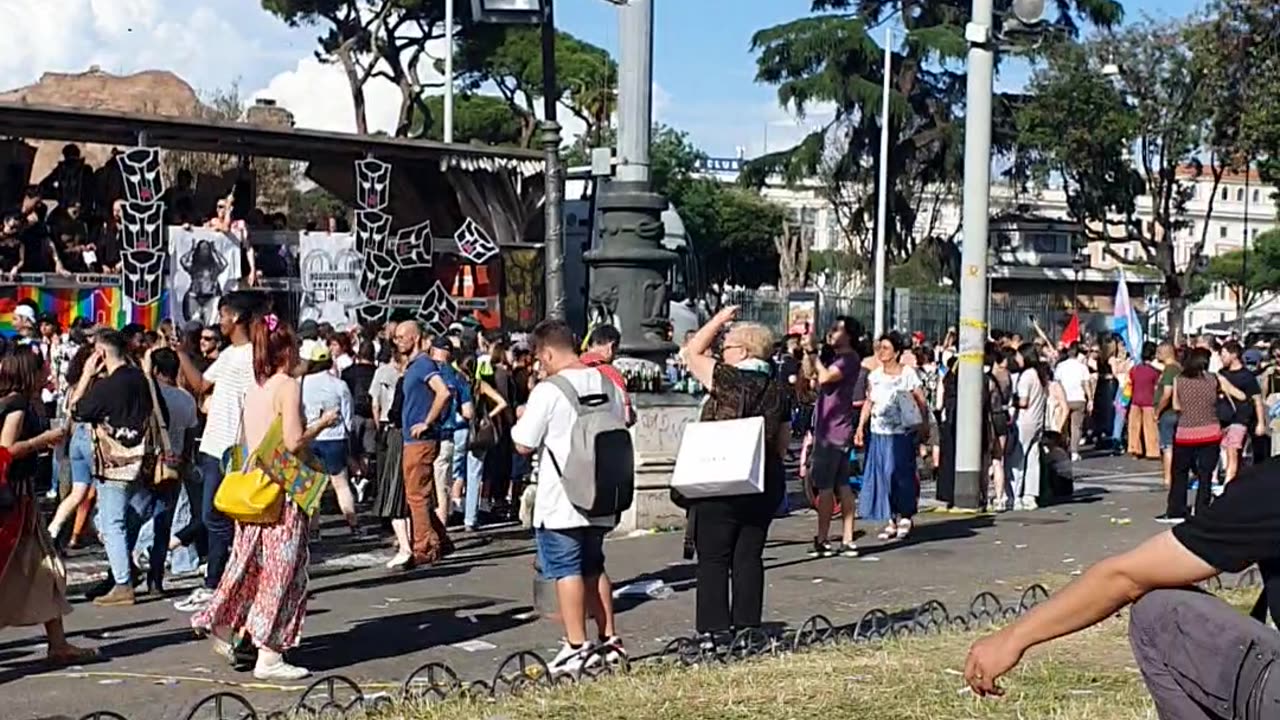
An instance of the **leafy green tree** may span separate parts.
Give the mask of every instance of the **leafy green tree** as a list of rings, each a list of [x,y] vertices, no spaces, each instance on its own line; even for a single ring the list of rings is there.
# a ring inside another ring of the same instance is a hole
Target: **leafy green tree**
[[[779,103],[802,118],[812,110],[831,111],[834,117],[790,149],[766,155],[749,164],[743,180],[758,185],[771,175],[794,181],[818,177],[855,256],[869,256],[877,185],[884,52],[891,52],[890,147],[888,174],[891,225],[887,230],[887,251],[892,263],[909,258],[919,240],[916,232],[920,194],[952,191],[961,182],[964,98],[966,87],[964,27],[970,12],[968,0],[813,0],[812,15],[758,31],[751,41],[757,56],[757,81],[777,86]],[[1107,28],[1122,19],[1121,5],[1114,0],[1058,0],[1048,28],[1051,38],[1075,37],[1084,21]],[[999,151],[1011,148],[1013,132],[1008,116],[1018,96],[1000,95],[996,99],[995,148]],[[895,48],[882,48],[877,41],[880,26],[889,20],[904,26]],[[1008,16],[1012,0],[997,1],[998,16]]]
[[[423,114],[428,88],[441,86],[426,75],[432,64],[426,50],[428,43],[444,37],[445,2],[454,2],[456,22],[466,16],[467,0],[262,0],[262,7],[293,27],[315,27],[319,31],[317,58],[340,66],[346,75],[354,107],[356,131],[360,134],[369,134],[365,86],[376,77],[389,81],[401,90],[401,100],[395,136],[411,135],[414,116]]]
[[[526,119],[504,100],[496,96],[465,93],[454,96],[453,141],[461,143],[479,142],[490,145],[518,146],[522,141]],[[428,115],[425,131],[421,133],[424,138],[438,141],[443,140],[444,99],[440,94],[428,97],[425,106]],[[420,124],[423,120],[417,119],[414,124]]]
[[[1275,82],[1280,73],[1280,6],[1272,0],[1216,0],[1210,5],[1206,19],[1194,26],[1190,34],[1190,43],[1204,74],[1205,80],[1214,90],[1218,100],[1213,106],[1214,124],[1220,145],[1233,146],[1243,158],[1241,164],[1255,163],[1263,179],[1274,185],[1280,183],[1280,83]]]
[[[1236,303],[1238,317],[1242,317],[1280,293],[1280,230],[1273,229],[1261,234],[1248,250],[1240,249],[1218,255],[1210,259],[1204,272],[1197,275],[1197,281],[1205,284],[1205,290],[1215,285],[1226,286]]]
[[[1080,48],[1060,48],[1030,82],[1028,99],[1016,113],[1018,162],[1012,172],[1031,182],[1061,181],[1068,198],[1068,213],[1088,240],[1103,243],[1111,257],[1126,261],[1113,246],[1122,242],[1138,249],[1133,262],[1160,272],[1170,311],[1170,331],[1179,337],[1187,303],[1195,299],[1195,270],[1200,267],[1222,176],[1240,157],[1236,139],[1225,127],[1232,115],[1221,110],[1238,102],[1228,84],[1215,81],[1188,41],[1194,28],[1184,23],[1142,23]],[[1201,218],[1192,218],[1187,208],[1198,182],[1211,178],[1211,192]],[[1179,262],[1178,245],[1188,246],[1185,265]]]
[[[507,102],[521,122],[521,147],[527,147],[532,142],[537,125],[537,116],[544,94],[542,67],[541,33],[537,27],[506,25],[475,25],[461,38],[454,59],[457,82],[466,93],[492,88]],[[586,135],[590,136],[606,125],[615,107],[614,93],[617,77],[617,65],[605,50],[564,32],[558,32],[556,42],[556,87],[552,89],[557,103],[582,120],[587,126]]]

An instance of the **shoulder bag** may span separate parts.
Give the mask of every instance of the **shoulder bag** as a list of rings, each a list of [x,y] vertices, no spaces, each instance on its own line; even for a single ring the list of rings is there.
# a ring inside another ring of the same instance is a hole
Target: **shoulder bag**
[[[147,376],[147,383],[152,403],[152,415],[151,420],[148,424],[148,434],[155,436],[153,447],[158,446],[160,450],[159,456],[152,461],[154,469],[151,475],[156,486],[179,480],[181,476],[180,469],[182,458],[174,456],[169,437],[167,423],[159,406],[159,394],[156,390],[156,384],[153,378]]]

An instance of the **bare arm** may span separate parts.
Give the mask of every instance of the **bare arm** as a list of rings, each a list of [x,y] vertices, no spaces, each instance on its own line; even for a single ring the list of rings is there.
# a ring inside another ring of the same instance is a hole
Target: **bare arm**
[[[826,366],[815,352],[812,356],[817,378],[818,385],[830,385],[837,384],[844,378],[840,368]]]
[[[479,382],[478,388],[481,394],[490,401],[492,408],[487,416],[492,419],[500,415],[506,411],[509,405],[505,398],[493,388],[490,384],[483,380]]]
[[[451,397],[451,392],[441,376],[437,374],[431,377],[428,381],[428,385],[432,390],[434,395],[432,404],[427,414],[424,424],[429,427],[437,421],[450,401]]]
[[[213,384],[208,382],[191,360],[189,356],[186,352],[180,351],[177,354],[179,359],[180,367],[180,373],[190,390],[197,395],[205,395],[212,389]]]
[[[1155,589],[1184,587],[1217,575],[1218,571],[1190,552],[1168,531],[1150,539],[1135,549],[1099,562],[1076,581],[1030,612],[1019,621],[976,643],[970,651],[965,668],[965,679],[978,695],[1001,694],[996,681],[1018,663],[1025,652],[1032,647],[1095,625]]]
[[[63,439],[66,433],[65,429],[53,429],[27,440],[19,440],[26,413],[22,411],[16,411],[8,414],[0,431],[0,447],[6,448],[14,460],[37,454],[55,445]]]
[[[340,414],[333,409],[327,410],[312,426],[306,426],[302,411],[299,383],[289,382],[284,384],[277,392],[275,397],[276,405],[275,410],[282,416],[282,432],[285,449],[292,453],[297,453],[310,444],[319,433],[340,421]]]
[[[713,390],[713,376],[717,360],[705,354],[711,347],[720,331],[736,314],[738,308],[734,306],[726,306],[708,321],[688,342],[682,352],[683,358],[688,370],[708,391]]]
[[[1237,388],[1228,380],[1220,374],[1216,376],[1219,382],[1219,385],[1223,393],[1235,400],[1239,401],[1243,401],[1247,399],[1247,395],[1242,391]]]

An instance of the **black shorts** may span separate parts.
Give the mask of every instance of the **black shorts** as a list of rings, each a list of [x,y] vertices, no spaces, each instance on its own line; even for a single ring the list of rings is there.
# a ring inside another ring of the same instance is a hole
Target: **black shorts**
[[[843,485],[847,485],[850,477],[849,454],[849,448],[842,446],[835,446],[816,442],[811,453],[811,466],[809,474],[810,482],[816,491],[834,490]]]

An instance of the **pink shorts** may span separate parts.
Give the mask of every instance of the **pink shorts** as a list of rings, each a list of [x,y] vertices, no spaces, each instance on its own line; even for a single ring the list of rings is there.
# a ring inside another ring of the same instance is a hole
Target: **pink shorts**
[[[1225,429],[1221,442],[1222,447],[1230,449],[1243,449],[1247,434],[1247,429],[1245,425],[1241,424],[1232,424]]]

